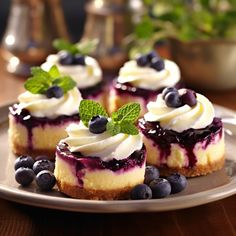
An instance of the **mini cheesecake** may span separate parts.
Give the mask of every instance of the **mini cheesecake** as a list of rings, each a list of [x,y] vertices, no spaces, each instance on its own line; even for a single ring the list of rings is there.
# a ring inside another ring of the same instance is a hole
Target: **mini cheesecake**
[[[104,105],[105,103],[105,83],[102,76],[102,71],[97,61],[93,58],[89,56],[83,56],[83,63],[76,63],[73,58],[73,55],[63,51],[62,51],[57,54],[49,55],[46,60],[47,61],[41,65],[42,69],[48,71],[52,65],[56,65],[62,75],[67,75],[71,76],[76,83],[79,90],[80,90],[81,94],[84,99],[89,99],[94,100]],[[72,56],[71,62],[63,60],[67,56],[68,58]]]
[[[88,128],[84,126],[82,122],[78,125],[73,124],[66,128],[69,136],[58,144],[56,152],[55,175],[59,189],[63,193],[74,198],[103,200],[124,199],[129,198],[130,191],[137,184],[143,183],[145,170],[146,152],[142,142],[141,134],[136,135],[120,134],[112,136],[106,131],[101,134],[94,134],[90,132]]]
[[[221,119],[214,116],[214,109],[211,103],[207,98],[200,94],[196,94],[196,102],[189,102],[189,105],[183,102],[175,107],[170,107],[172,101],[168,101],[169,96],[160,94],[155,102],[150,102],[147,107],[149,112],[144,115],[144,118],[139,120],[139,127],[143,135],[143,141],[147,150],[147,163],[158,167],[163,175],[168,175],[172,173],[177,172],[189,177],[205,175],[222,168],[225,160],[224,156],[225,152],[224,131]],[[188,93],[188,90],[182,89],[177,91],[180,99]]]
[[[120,70],[119,75],[112,85],[110,90],[109,111],[112,112],[123,105],[130,102],[138,102],[141,106],[141,111],[140,116],[143,116],[147,111],[146,107],[148,102],[154,101],[157,95],[162,92],[165,87],[174,86],[179,89],[182,85],[180,81],[180,72],[179,68],[173,61],[160,59],[158,55],[153,52],[137,59],[126,62]],[[151,61],[149,63],[147,58]],[[155,63],[157,62],[161,64]]]
[[[17,155],[21,155],[28,154],[34,157],[41,154],[48,155],[51,159],[55,159],[55,149],[59,141],[67,136],[65,129],[70,123],[79,123],[80,120],[77,107],[82,99],[77,87],[69,91],[60,98],[47,98],[46,95],[40,94],[33,94],[28,91],[22,94],[18,97],[19,103],[15,104],[9,108],[9,141],[12,152]]]

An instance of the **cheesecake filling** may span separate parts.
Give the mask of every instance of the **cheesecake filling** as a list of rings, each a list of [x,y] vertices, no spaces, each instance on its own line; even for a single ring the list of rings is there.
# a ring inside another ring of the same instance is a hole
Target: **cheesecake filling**
[[[139,121],[139,126],[144,135],[144,143],[147,149],[152,149],[152,153],[148,153],[148,163],[153,164],[159,166],[166,166],[174,168],[192,168],[197,165],[205,165],[211,163],[213,163],[223,157],[225,149],[224,144],[224,133],[223,126],[222,122],[220,118],[214,118],[212,123],[206,127],[201,129],[193,129],[191,128],[180,133],[172,130],[166,130],[161,127],[159,122],[148,122],[143,119]]]
[[[83,156],[79,153],[71,153],[67,144],[65,143],[61,143],[57,146],[56,155],[56,159],[55,176],[61,181],[74,186],[78,186],[82,188],[93,189],[112,189],[121,188],[125,186],[132,186],[139,183],[143,181],[143,179],[145,168],[145,158],[146,154],[144,146],[139,150],[134,151],[131,155],[127,157],[123,157],[118,160],[114,159],[107,161],[102,161],[99,157]]]

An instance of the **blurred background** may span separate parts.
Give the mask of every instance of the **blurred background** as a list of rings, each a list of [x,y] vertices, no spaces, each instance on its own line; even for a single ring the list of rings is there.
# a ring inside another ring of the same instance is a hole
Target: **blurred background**
[[[104,0],[46,0],[37,1],[33,0],[0,0],[0,36],[2,40],[3,58],[11,64],[6,68],[9,72],[20,75],[28,75],[30,66],[42,63],[48,54],[52,52],[52,42],[54,38],[62,37],[73,42],[83,39],[99,38],[99,44],[93,56],[97,58],[104,71],[112,71],[116,73],[126,60],[134,57],[138,54],[147,52],[155,48],[164,57],[171,57],[179,66],[185,83],[195,88],[217,90],[231,89],[236,87],[235,67],[236,63],[236,0]],[[17,61],[18,68],[14,67]]]

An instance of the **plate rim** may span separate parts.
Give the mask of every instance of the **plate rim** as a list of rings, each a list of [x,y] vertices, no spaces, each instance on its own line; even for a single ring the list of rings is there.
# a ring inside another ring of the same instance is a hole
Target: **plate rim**
[[[39,194],[36,192],[28,192],[20,189],[5,185],[0,183],[0,198],[1,198],[19,203],[38,207],[77,212],[104,213],[116,213],[139,212],[157,212],[175,210],[187,208],[205,204],[225,198],[236,194],[236,177],[234,178],[230,178],[230,182],[212,189],[199,192],[187,195],[174,197],[175,205],[173,202],[173,198],[156,199],[146,200],[115,200],[107,201],[95,200],[77,199],[65,197],[65,198],[43,194]],[[214,104],[215,108],[219,110],[224,111],[232,117],[236,118],[236,111],[219,105]],[[0,113],[4,113],[8,114],[8,108],[12,103],[0,107]],[[0,118],[0,124],[7,122],[7,116]],[[126,207],[128,203],[129,207]],[[172,204],[169,205],[170,201]]]

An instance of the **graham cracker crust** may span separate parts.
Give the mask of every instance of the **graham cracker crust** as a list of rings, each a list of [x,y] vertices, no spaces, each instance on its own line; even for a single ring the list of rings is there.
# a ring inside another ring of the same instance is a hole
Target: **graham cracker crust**
[[[158,168],[160,172],[161,176],[166,176],[170,175],[174,173],[179,173],[187,177],[194,177],[199,176],[206,175],[218,170],[222,169],[224,165],[225,161],[225,157],[224,156],[217,161],[213,163],[211,163],[207,165],[198,165],[192,168],[174,168],[162,167],[158,167]]]
[[[29,155],[34,158],[35,158],[40,155],[44,155],[48,156],[48,159],[53,161],[55,160],[55,156],[56,146],[54,150],[48,149],[34,149],[32,150],[26,147],[18,145],[14,143],[11,143],[11,149],[14,154],[18,156],[21,155]]]
[[[60,191],[65,194],[73,198],[83,199],[94,200],[118,200],[129,199],[130,192],[132,189],[132,187],[128,187],[120,189],[110,190],[100,190],[86,189],[80,188],[77,186],[72,186],[59,180],[57,180],[57,185]]]

